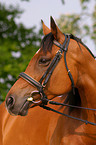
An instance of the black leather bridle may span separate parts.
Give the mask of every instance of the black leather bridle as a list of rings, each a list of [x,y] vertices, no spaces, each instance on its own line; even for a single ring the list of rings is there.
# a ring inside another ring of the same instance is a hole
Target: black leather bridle
[[[73,78],[69,69],[68,68],[66,60],[66,53],[68,49],[68,47],[70,40],[70,36],[68,35],[63,34],[65,35],[65,40],[62,46],[59,42],[58,42],[54,40],[53,43],[60,48],[57,52],[55,56],[50,64],[48,68],[45,72],[44,74],[39,81],[39,82],[34,79],[25,73],[23,72],[20,73],[19,76],[20,77],[24,79],[32,85],[34,85],[37,89],[39,92],[40,93],[42,102],[44,105],[47,104],[48,100],[47,97],[44,92],[44,87],[45,89],[46,85],[50,78],[55,68],[60,60],[62,56],[63,51],[64,53],[64,60],[67,71],[72,84],[73,91],[75,94],[74,89],[74,83]]]
[[[70,35],[65,35],[64,33],[65,39],[65,40],[62,46],[59,42],[58,43],[55,39],[53,42],[54,44],[60,48],[57,52],[55,56],[47,69],[39,81],[38,81],[31,77],[27,74],[25,72],[21,72],[19,75],[19,77],[23,78],[25,80],[29,83],[37,88],[38,92],[41,96],[42,105],[41,103],[40,106],[40,107],[44,108],[44,109],[52,111],[58,113],[67,117],[81,121],[87,124],[96,125],[96,123],[95,123],[85,120],[78,118],[62,113],[47,106],[46,106],[48,102],[51,104],[59,105],[63,105],[64,106],[78,108],[91,110],[96,111],[96,109],[81,107],[71,105],[63,104],[65,103],[60,103],[49,100],[48,99],[45,93],[44,94],[44,89],[46,86],[46,85],[50,78],[55,68],[60,60],[62,56],[63,51],[64,53],[64,60],[66,69],[68,73],[69,77],[71,81],[72,86],[73,94],[75,93],[74,81],[71,73],[68,67],[66,60],[66,53],[68,49],[68,47],[70,40]],[[34,101],[33,102],[34,104]]]

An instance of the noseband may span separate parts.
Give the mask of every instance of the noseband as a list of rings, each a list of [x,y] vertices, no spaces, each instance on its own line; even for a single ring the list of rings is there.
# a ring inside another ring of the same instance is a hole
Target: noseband
[[[71,116],[60,112],[49,107],[45,106],[49,101],[49,103],[55,105],[53,104],[58,105],[62,105],[64,106],[77,108],[91,110],[96,111],[96,109],[82,107],[72,106],[74,105],[69,105],[62,103],[60,103],[48,100],[48,99],[45,93],[44,94],[44,89],[46,86],[46,85],[50,78],[55,68],[60,60],[62,56],[63,51],[64,53],[64,60],[66,69],[68,73],[68,75],[71,81],[73,93],[74,95],[75,93],[74,81],[70,71],[67,64],[66,59],[66,53],[68,49],[68,47],[70,40],[70,35],[65,35],[64,33],[65,39],[65,40],[62,46],[59,42],[58,43],[55,39],[53,42],[54,44],[60,48],[57,52],[55,56],[47,69],[39,81],[36,80],[24,72],[21,72],[19,75],[19,77],[23,78],[25,80],[33,86],[35,86],[37,88],[38,92],[41,96],[41,100],[39,100],[43,103],[39,105],[41,106],[40,107],[44,108],[44,109],[52,111],[60,114],[70,118],[78,120],[87,124],[96,125],[96,123],[95,123],[85,120]],[[32,97],[31,96],[32,100],[31,100],[34,104],[35,102],[35,100],[34,102]]]

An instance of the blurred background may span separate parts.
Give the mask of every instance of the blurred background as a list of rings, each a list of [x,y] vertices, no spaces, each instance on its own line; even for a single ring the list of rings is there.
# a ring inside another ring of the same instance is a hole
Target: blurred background
[[[40,43],[43,36],[41,23],[41,19],[43,19],[44,23],[49,27],[50,27],[50,16],[54,16],[53,17],[61,30],[65,33],[71,33],[82,39],[83,42],[88,46],[95,56],[96,56],[96,0],[47,0],[49,1],[41,0],[0,0],[0,102],[3,102],[5,98],[7,93],[16,80],[16,79],[20,72],[24,71],[30,60],[40,46]]]

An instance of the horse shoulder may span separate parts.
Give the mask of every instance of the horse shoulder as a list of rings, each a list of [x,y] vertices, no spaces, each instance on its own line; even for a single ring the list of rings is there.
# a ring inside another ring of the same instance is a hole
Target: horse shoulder
[[[1,105],[0,103],[0,145],[3,145],[3,127],[2,129],[3,125],[3,118],[6,111],[5,107],[5,103],[4,101]]]

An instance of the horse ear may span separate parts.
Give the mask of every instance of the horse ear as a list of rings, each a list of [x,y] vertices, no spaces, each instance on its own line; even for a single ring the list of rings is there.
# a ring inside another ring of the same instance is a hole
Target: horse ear
[[[54,20],[52,17],[53,16],[50,17],[51,21],[51,31],[55,39],[55,40],[59,40],[61,35],[63,35],[63,34],[59,29]]]
[[[52,31],[44,24],[43,20],[41,20],[43,29],[43,34],[46,35],[50,33]]]

